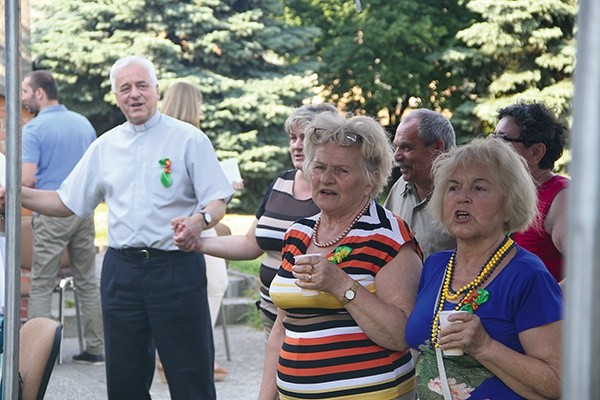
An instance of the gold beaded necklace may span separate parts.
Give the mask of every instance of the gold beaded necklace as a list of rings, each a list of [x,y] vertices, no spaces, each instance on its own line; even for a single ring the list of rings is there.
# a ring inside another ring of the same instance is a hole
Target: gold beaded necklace
[[[441,329],[439,323],[439,313],[443,310],[446,300],[456,300],[461,294],[465,293],[461,300],[455,305],[454,310],[459,310],[465,304],[465,300],[470,298],[480,285],[481,286],[490,277],[496,268],[515,245],[513,240],[507,236],[484,265],[476,277],[470,282],[462,287],[454,293],[450,289],[454,271],[454,267],[456,255],[456,250],[452,255],[449,260],[446,268],[438,303],[436,307],[431,329],[431,342],[435,347],[439,347],[437,342],[439,333]]]
[[[358,214],[352,221],[349,225],[342,233],[332,240],[321,244],[318,240],[318,231],[321,221],[321,217],[318,218],[315,224],[313,232],[313,242],[316,246],[320,248],[324,248],[332,246],[342,240],[350,231],[355,224],[367,210],[371,202],[370,198],[365,205]]]

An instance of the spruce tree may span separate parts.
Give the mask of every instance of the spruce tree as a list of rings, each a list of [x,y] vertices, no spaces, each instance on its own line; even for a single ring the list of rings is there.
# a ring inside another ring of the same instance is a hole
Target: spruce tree
[[[200,86],[204,96],[202,128],[210,137],[220,158],[234,157],[239,160],[246,188],[243,194],[243,207],[248,211],[254,211],[268,184],[280,170],[291,166],[287,149],[287,138],[283,131],[283,123],[293,107],[301,106],[301,101],[309,96],[308,90],[312,85],[312,73],[316,66],[314,58],[311,54],[312,42],[319,30],[290,24],[286,20],[280,0],[139,0],[117,1],[55,0],[35,3],[32,37],[32,51],[35,67],[51,70],[61,86],[61,101],[74,110],[88,116],[100,134],[124,120],[121,113],[116,109],[108,78],[109,67],[117,58],[137,53],[146,56],[155,63],[160,87],[163,92],[175,79],[185,79]]]
[[[496,123],[496,116],[499,109],[520,100],[544,102],[562,118],[567,119],[570,115],[570,105],[573,94],[572,76],[575,62],[575,17],[577,10],[577,0],[467,0],[467,7],[479,16],[479,20],[458,33],[458,38],[463,42],[463,46],[447,50],[445,58],[447,63],[458,67],[466,80],[462,86],[465,102],[455,111],[467,120],[471,119],[468,114],[473,113],[483,124],[478,128],[489,132]],[[467,128],[477,130],[475,125]]]

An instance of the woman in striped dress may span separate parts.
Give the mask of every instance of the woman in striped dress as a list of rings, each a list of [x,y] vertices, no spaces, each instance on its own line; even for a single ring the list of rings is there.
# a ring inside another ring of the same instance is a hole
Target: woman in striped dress
[[[305,132],[305,154],[304,171],[310,182],[313,200],[322,211],[317,215],[297,221],[286,232],[282,254],[282,264],[271,285],[270,296],[280,309],[268,343],[260,399],[382,399],[415,399],[414,365],[404,337],[404,326],[414,304],[422,263],[420,250],[414,236],[405,222],[380,206],[374,200],[386,183],[392,169],[393,155],[387,136],[379,123],[368,117],[347,118],[325,113],[316,116]],[[296,256],[311,254],[301,259]]]
[[[269,285],[279,269],[284,233],[296,219],[316,214],[320,210],[312,201],[309,184],[301,170],[304,159],[303,145],[305,128],[316,115],[323,112],[336,113],[336,107],[327,103],[312,105],[304,105],[293,110],[285,122],[284,129],[289,141],[289,151],[294,168],[282,172],[268,188],[256,213],[256,218],[245,235],[233,235],[214,237],[203,237],[197,244],[195,250],[212,256],[233,260],[254,260],[264,253],[259,272],[261,284],[260,293],[261,299],[257,302],[266,338],[268,337],[276,317],[277,309],[269,297]]]

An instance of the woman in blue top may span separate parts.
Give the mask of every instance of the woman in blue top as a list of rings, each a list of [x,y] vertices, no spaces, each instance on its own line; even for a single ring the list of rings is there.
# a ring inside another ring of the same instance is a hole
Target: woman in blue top
[[[416,304],[406,326],[406,338],[410,348],[419,349],[421,355],[417,367],[417,385],[419,399],[485,399],[560,398],[560,337],[563,300],[561,290],[538,257],[519,247],[508,237],[508,233],[525,229],[534,219],[536,211],[536,188],[524,161],[508,144],[496,139],[476,139],[469,144],[455,149],[437,159],[434,165],[434,190],[429,206],[433,214],[457,240],[457,250],[435,253],[426,260],[421,277]],[[448,319],[452,324],[442,330],[439,325],[441,310],[465,310],[469,312],[451,315]],[[456,348],[464,350],[463,356],[443,356],[441,351]]]

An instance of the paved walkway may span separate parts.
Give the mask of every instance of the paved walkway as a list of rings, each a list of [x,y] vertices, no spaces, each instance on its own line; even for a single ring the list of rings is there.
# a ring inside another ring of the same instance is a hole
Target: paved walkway
[[[261,379],[264,356],[264,335],[262,331],[256,330],[245,325],[228,325],[228,333],[232,360],[227,362],[224,341],[224,337],[221,327],[215,328],[215,336],[216,358],[220,365],[229,370],[229,374],[225,381],[215,383],[219,400],[252,400],[257,398]],[[79,351],[77,338],[64,338],[63,363],[55,366],[48,387],[45,400],[106,400],[105,373],[104,366],[92,366],[76,364],[71,361],[71,357]],[[157,400],[166,400],[170,399],[167,385],[162,383],[156,375],[151,390],[152,399]]]
[[[218,400],[253,400],[257,398],[262,374],[265,346],[264,334],[262,330],[256,330],[246,325],[228,325],[228,334],[232,361],[227,361],[222,327],[217,326],[214,332],[216,359],[220,365],[228,370],[229,374],[225,381],[215,383]],[[63,343],[63,364],[56,365],[51,376],[44,400],[107,400],[106,388],[105,367],[74,364],[70,358],[79,352],[78,338],[64,338]],[[151,390],[152,400],[170,400],[168,386],[162,383],[156,374]],[[96,256],[96,269],[98,280],[100,276],[103,252]]]

